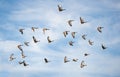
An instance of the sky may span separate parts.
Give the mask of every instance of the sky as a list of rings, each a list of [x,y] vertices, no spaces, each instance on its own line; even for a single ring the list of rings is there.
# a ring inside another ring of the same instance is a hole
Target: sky
[[[0,76],[3,77],[107,77],[105,76],[112,77],[120,77],[120,33],[120,20],[120,0],[0,0]],[[21,51],[16,46],[20,44],[24,45],[22,47],[24,51],[24,53],[27,57],[26,58],[22,58],[20,53]],[[25,67],[17,62],[25,60],[28,65],[29,63],[29,65]],[[9,56],[10,58],[11,53],[14,53],[14,57],[17,57],[13,61],[9,61]],[[86,65],[88,65],[83,68],[79,68],[82,60],[84,60]],[[61,12],[58,11],[58,9],[57,5],[61,5],[65,10]],[[80,17],[81,17],[88,22],[84,24],[80,24]],[[41,42],[35,43],[33,42],[32,36],[34,36]],[[98,32],[97,29],[98,25],[99,26],[105,27],[102,29],[102,33]],[[68,37],[64,37],[63,32],[67,30],[70,31],[67,36]],[[46,31],[46,34],[43,34],[42,29],[44,28],[48,28],[51,30]],[[48,43],[47,38],[47,36],[50,36],[50,40],[51,39],[55,41],[51,43]],[[64,63],[64,58],[66,55],[70,62],[66,63]],[[72,27],[69,26],[67,22],[69,20],[74,20],[72,23]],[[25,29],[23,36],[18,30],[22,28]],[[75,38],[72,38],[71,33],[72,32],[77,32]],[[34,31],[36,32],[31,31],[31,27],[36,27],[40,28]],[[70,41],[74,41],[74,45],[72,46],[71,46],[67,43]],[[104,50],[103,50],[100,45],[103,44],[108,48]],[[88,44],[88,40],[90,40],[94,42],[92,46]],[[46,58],[52,62],[46,63],[44,62],[44,58]],[[85,41],[81,36],[84,34],[88,35],[87,36]],[[30,42],[29,46],[25,46],[24,43],[26,41]],[[73,62],[72,59],[74,58],[78,58],[78,62]],[[91,55],[85,57],[84,54],[87,53]]]

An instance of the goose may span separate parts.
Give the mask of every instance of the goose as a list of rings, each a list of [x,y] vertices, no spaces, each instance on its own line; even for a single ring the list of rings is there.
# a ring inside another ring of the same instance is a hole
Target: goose
[[[49,36],[47,37],[48,43],[54,42],[53,41],[55,40],[51,40]]]
[[[70,46],[73,46],[73,43],[75,42],[71,41],[69,43]]]
[[[97,29],[101,34],[102,32],[102,28],[105,28],[103,27],[97,27]]]
[[[68,34],[68,32],[71,32],[69,31],[64,31],[63,34],[65,38]]]
[[[19,50],[23,52],[23,50],[21,46],[22,46],[24,45],[19,45],[17,46]]]
[[[74,62],[77,62],[79,60],[77,59],[73,59]]]
[[[25,42],[23,43],[27,46],[29,46],[29,42]]]
[[[19,31],[22,35],[24,33],[22,32],[26,29],[19,29]]]
[[[33,38],[34,43],[40,42],[40,40],[37,40],[33,35],[32,39]]]
[[[102,44],[101,46],[103,50],[107,48],[107,47]]]
[[[61,12],[65,10],[67,9],[63,9],[61,5],[58,5],[58,9],[60,13]]]
[[[51,29],[46,28],[43,28],[43,33],[44,35],[46,31]]]
[[[70,26],[72,26],[72,22],[75,20],[68,20],[69,27]]]
[[[93,43],[90,39],[88,42],[89,42],[89,45],[93,45],[94,41]]]
[[[82,34],[82,38],[85,40],[86,40],[86,36],[87,36],[85,33],[83,36]]]
[[[67,56],[65,56],[64,59],[64,63],[70,62],[71,61],[67,59]]]
[[[17,58],[13,57],[15,55],[12,53],[9,58],[11,59],[8,61],[11,61]]]
[[[72,37],[75,38],[75,34],[78,32],[71,32]]]
[[[88,22],[84,21],[80,16],[80,23],[83,24]]]
[[[35,32],[35,29],[38,29],[38,27],[31,27],[32,31]]]
[[[82,68],[85,66],[87,66],[82,59],[80,66]]]
[[[49,62],[47,58],[44,58],[45,63],[51,62],[50,61]]]

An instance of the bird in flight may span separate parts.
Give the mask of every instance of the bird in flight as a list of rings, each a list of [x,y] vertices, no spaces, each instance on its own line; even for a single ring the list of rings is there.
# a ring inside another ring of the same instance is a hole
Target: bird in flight
[[[9,58],[11,59],[8,61],[11,61],[17,58],[14,57],[14,54],[12,53]]]
[[[84,56],[87,56],[91,54],[85,53]]]
[[[19,29],[19,31],[22,35],[24,33],[22,32],[26,29]]]
[[[38,29],[38,27],[31,27],[32,31],[35,32],[35,29]]]
[[[46,31],[51,29],[46,28],[43,28],[43,33],[44,35]]]
[[[85,33],[83,36],[82,34],[82,38],[85,40],[86,40],[86,36],[87,36]]]
[[[23,52],[23,50],[21,46],[22,46],[24,45],[19,45],[17,46],[19,50]]]
[[[71,61],[67,59],[67,56],[65,56],[64,59],[64,63],[70,62]]]
[[[54,42],[53,41],[55,40],[51,40],[49,36],[47,37],[48,43]]]
[[[90,39],[89,41],[88,39],[89,45],[93,45],[94,41],[93,43]]]
[[[65,38],[68,34],[68,32],[71,32],[69,31],[64,31],[63,34]]]
[[[75,34],[78,32],[71,32],[72,37],[75,38]]]
[[[80,66],[82,68],[85,66],[87,66],[83,60],[82,59]]]
[[[45,63],[51,62],[46,58],[44,58]]]
[[[27,56],[26,57],[22,51],[21,54],[22,58],[28,57]]]
[[[25,60],[21,61],[23,62],[19,62],[19,64],[23,64],[24,66],[28,66],[30,64],[26,64]]]
[[[103,27],[97,27],[97,29],[101,34],[102,32],[102,28],[105,28]]]
[[[27,46],[29,46],[29,42],[25,42],[23,43]]]
[[[80,16],[80,23],[83,24],[88,22],[86,21],[84,21]]]
[[[101,46],[103,50],[107,48],[107,47],[102,44]]]
[[[63,9],[61,5],[58,5],[58,9],[60,13],[61,12],[65,10],[67,9]]]
[[[33,38],[34,43],[40,42],[40,40],[37,40],[33,35],[32,39]]]
[[[69,27],[70,26],[72,26],[72,22],[75,20],[68,20]]]
[[[72,46],[73,46],[74,41],[73,43],[73,41],[69,41],[69,45]]]
[[[74,62],[77,62],[79,60],[77,59],[73,59]]]

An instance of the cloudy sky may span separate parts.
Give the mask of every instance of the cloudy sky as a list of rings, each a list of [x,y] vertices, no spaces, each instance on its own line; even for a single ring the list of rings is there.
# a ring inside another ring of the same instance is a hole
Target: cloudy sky
[[[120,30],[120,1],[118,0],[0,0],[0,76],[3,77],[81,77],[107,77],[105,76],[112,77],[120,77],[120,34],[119,36]],[[16,46],[23,43],[23,47],[24,53],[27,57],[26,58],[22,58],[20,53],[22,52]],[[25,67],[25,66],[18,64],[20,63],[17,62],[25,60],[27,64],[29,64],[30,65]],[[87,65],[86,67],[82,68],[80,68],[80,64],[83,59]],[[60,12],[58,10],[57,5],[62,5],[62,7],[67,10]],[[81,17],[88,22],[84,24],[80,24],[80,20],[78,19]],[[13,61],[9,61],[9,58],[12,53],[14,53],[14,57],[17,57]],[[62,32],[67,30],[70,31],[67,37],[65,38]],[[35,43],[33,42],[32,36],[34,36],[41,42]],[[102,29],[102,33],[98,32],[97,29],[98,25],[99,26],[105,27]],[[43,28],[49,28],[50,30],[46,32],[45,36],[42,31]],[[67,57],[70,61],[71,62],[65,63],[64,62],[64,56],[68,56]],[[75,20],[72,22],[73,26],[71,27],[69,26],[67,22],[69,20]],[[55,41],[51,43],[48,43],[47,38],[47,36],[50,36],[50,40],[51,39]],[[77,32],[75,38],[73,39],[71,35],[71,32]],[[23,36],[18,30],[22,28],[25,29]],[[34,33],[31,29],[31,27],[37,27],[40,29],[37,29]],[[70,41],[74,41],[74,46],[71,46],[67,43]],[[103,44],[107,47],[107,49],[103,50],[100,45]],[[91,46],[89,45],[88,40],[94,41],[93,45]],[[29,46],[25,46],[24,44],[25,40],[26,41],[30,42]],[[44,58],[46,58],[52,62],[46,63],[44,62]],[[84,34],[88,35],[87,36],[85,41],[81,36]],[[73,62],[71,59],[76,58],[80,59],[76,62]],[[89,53],[90,55],[86,57],[84,57],[84,53]]]

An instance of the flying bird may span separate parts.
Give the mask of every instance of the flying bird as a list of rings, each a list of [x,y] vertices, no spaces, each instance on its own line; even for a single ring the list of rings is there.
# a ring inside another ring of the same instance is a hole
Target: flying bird
[[[69,27],[70,26],[72,26],[72,22],[75,20],[68,20]]]
[[[48,43],[54,42],[53,41],[55,40],[51,40],[49,36],[47,37]]]
[[[85,53],[84,56],[87,56],[91,54]]]
[[[61,5],[58,5],[58,9],[60,13],[61,12],[65,10],[67,9],[63,9]]]
[[[83,36],[82,34],[82,38],[85,40],[86,40],[86,36],[87,36],[85,33]]]
[[[44,58],[45,63],[51,62],[50,61],[49,62],[47,58]]]
[[[34,43],[40,42],[40,40],[37,40],[33,35],[32,39],[33,38]]]
[[[102,32],[102,28],[105,28],[103,27],[97,27],[97,29],[101,34]]]
[[[51,29],[46,28],[43,28],[43,33],[44,35],[46,31]]]
[[[102,44],[101,46],[103,50],[107,48],[107,47]]]
[[[65,38],[68,34],[68,32],[71,32],[69,31],[64,31],[63,34]]]
[[[21,55],[23,59],[24,58],[27,57],[27,55],[26,57],[22,51]]]
[[[73,46],[73,43],[75,42],[71,41],[69,43],[70,46]]]
[[[89,42],[89,45],[93,45],[94,41],[93,43],[90,39],[88,42]]]
[[[67,56],[65,56],[64,59],[64,63],[70,62],[71,61],[67,59]]]
[[[82,68],[85,66],[87,66],[83,60],[80,65],[81,69]]]
[[[27,46],[29,46],[29,42],[25,42],[23,43]]]
[[[80,16],[80,23],[83,24],[88,22],[86,21],[84,21]]]
[[[38,27],[31,27],[32,31],[35,32],[35,29],[38,29]]]
[[[79,60],[77,59],[73,59],[74,62],[77,62]]]
[[[23,50],[21,46],[22,46],[24,45],[19,45],[17,46],[19,50],[23,52]]]
[[[17,58],[13,57],[15,55],[12,53],[9,58],[11,59],[8,61],[11,61]]]
[[[22,32],[26,29],[19,29],[19,31],[22,35],[24,33]]]
[[[75,34],[78,32],[71,32],[72,37],[75,38]]]
[[[25,60],[21,61],[23,62],[19,61],[19,64],[23,64],[24,66],[28,66],[30,64],[26,64]]]

